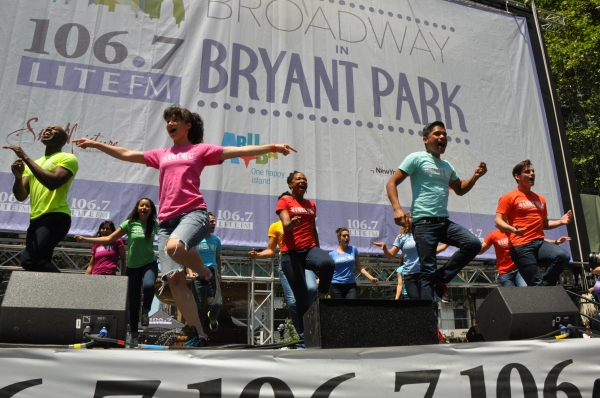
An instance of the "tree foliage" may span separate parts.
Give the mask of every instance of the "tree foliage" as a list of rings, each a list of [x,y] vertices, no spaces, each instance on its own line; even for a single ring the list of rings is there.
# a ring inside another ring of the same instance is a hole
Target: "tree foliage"
[[[600,0],[537,0],[535,4],[539,8],[555,12],[563,15],[567,26],[556,32],[544,31],[544,38],[549,56],[551,69],[555,80],[562,114],[564,118],[575,175],[580,193],[593,194],[600,194],[600,23]]]

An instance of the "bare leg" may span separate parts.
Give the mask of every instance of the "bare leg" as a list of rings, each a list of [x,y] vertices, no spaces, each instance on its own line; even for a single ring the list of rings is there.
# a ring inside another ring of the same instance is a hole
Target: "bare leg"
[[[201,324],[198,314],[198,310],[196,304],[186,283],[185,276],[185,272],[175,272],[167,279],[175,302],[177,307],[181,312],[188,324],[195,327],[201,336],[206,336]]]
[[[187,251],[183,242],[178,239],[174,238],[168,240],[165,250],[170,257],[177,263],[198,273],[201,279],[205,278],[209,274],[209,270],[205,267],[200,255],[197,250],[193,250]]]
[[[403,286],[402,274],[398,273],[397,272],[398,281],[396,293],[395,300],[399,300],[402,292]]]

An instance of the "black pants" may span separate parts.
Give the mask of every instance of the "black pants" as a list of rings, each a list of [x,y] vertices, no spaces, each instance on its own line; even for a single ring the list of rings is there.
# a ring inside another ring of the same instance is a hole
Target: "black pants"
[[[318,247],[314,247],[310,249],[284,252],[281,257],[281,263],[282,269],[293,293],[296,300],[296,309],[301,330],[296,330],[299,335],[304,338],[303,321],[304,315],[312,304],[308,302],[308,291],[305,278],[305,270],[307,269],[318,273],[320,279],[318,289],[319,292],[324,294],[328,292],[335,268],[335,264],[327,252]]]
[[[150,312],[155,293],[155,284],[158,273],[158,265],[156,260],[138,268],[126,268],[126,274],[128,281],[129,320],[132,337],[136,337],[138,333],[139,313],[142,300],[142,290],[143,292],[143,311]]]
[[[357,291],[357,287],[356,283],[340,284],[336,284],[332,283],[330,286],[330,292],[331,298],[336,299],[358,299]]]
[[[28,271],[43,272],[60,272],[58,268],[52,263],[53,251],[60,241],[65,237],[69,230],[71,225],[71,219],[70,215],[63,213],[47,213],[31,221],[27,231],[26,242],[26,246],[20,256],[20,263],[23,268]]]

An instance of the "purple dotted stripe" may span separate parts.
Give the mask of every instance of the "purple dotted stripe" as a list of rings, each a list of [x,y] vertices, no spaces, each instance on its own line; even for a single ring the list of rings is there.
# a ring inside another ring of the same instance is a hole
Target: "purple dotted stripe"
[[[372,122],[364,122],[360,120],[354,121],[355,126],[360,128],[364,126],[369,129],[376,129],[380,131],[386,130],[392,133],[397,131],[402,134],[406,132],[412,136],[416,133],[420,137],[424,136],[421,130],[417,131],[410,129],[406,130],[402,127],[397,127],[390,125],[386,126],[380,123],[376,124]],[[269,115],[270,113],[275,117],[285,116],[287,118],[292,118],[296,117],[299,120],[304,120],[306,116],[305,114],[301,113],[294,115],[290,110],[282,114],[279,110],[274,110],[270,112],[266,109],[262,109],[259,111],[252,107],[247,107],[247,112],[251,114],[259,113],[263,116]],[[349,119],[343,119],[333,118],[329,119],[325,116],[321,116],[319,117],[314,114],[308,114],[308,120],[313,121],[319,121],[323,123],[327,123],[329,122],[336,125],[341,124],[345,126],[352,126],[353,121]],[[239,113],[244,112],[244,107],[240,105],[234,107],[228,103],[224,103],[222,108],[228,111],[232,109]],[[470,145],[470,141],[467,139],[462,140],[457,137],[454,140],[455,143],[459,143],[464,142],[465,145]],[[196,104],[200,107],[208,106],[206,102],[200,99]],[[213,109],[218,108],[219,104],[215,102],[210,102],[208,105]],[[448,142],[453,141],[452,136],[447,136]]]
[[[348,5],[351,8],[358,8],[361,10],[367,10],[373,13],[377,13],[381,15],[387,14],[390,17],[395,17],[399,19],[405,18],[409,22],[413,20],[413,18],[409,16],[405,16],[404,18],[402,14],[395,14],[392,12],[386,12],[382,9],[377,9],[373,7],[365,7],[364,5],[360,5],[353,2],[349,2],[345,0],[327,0],[333,4],[337,2],[342,6]],[[436,23],[431,23],[427,20],[423,21],[418,18],[414,18],[415,23],[420,24],[422,23],[426,26],[431,26],[434,28],[441,28],[443,31],[448,29],[452,32],[456,32],[454,27],[449,28],[445,25],[440,25]],[[325,0],[319,0],[322,1],[327,1]]]

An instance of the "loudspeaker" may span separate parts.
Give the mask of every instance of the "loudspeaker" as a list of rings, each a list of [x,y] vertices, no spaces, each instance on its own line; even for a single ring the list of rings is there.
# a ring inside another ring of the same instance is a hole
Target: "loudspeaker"
[[[580,323],[580,313],[564,289],[560,286],[545,287],[502,287],[494,289],[484,300],[477,311],[476,318],[480,329],[486,341],[494,341],[517,340],[538,337],[559,329],[561,324],[565,326],[569,324],[577,327]]]
[[[56,273],[15,272],[11,275],[0,310],[0,342],[7,343],[51,344],[74,344],[83,342],[83,332],[86,326],[91,326],[91,334],[97,334],[103,327],[107,327],[108,337],[125,340],[127,325],[127,277]]]
[[[304,316],[305,347],[310,348],[347,348],[401,346],[429,344],[438,344],[437,329],[437,321],[431,301],[413,300],[365,300],[325,299],[316,301]]]

